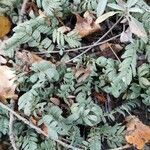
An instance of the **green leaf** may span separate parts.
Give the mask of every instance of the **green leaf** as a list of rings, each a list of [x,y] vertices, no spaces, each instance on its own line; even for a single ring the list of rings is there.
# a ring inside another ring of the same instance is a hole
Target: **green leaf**
[[[58,134],[55,130],[50,127],[48,127],[48,135],[51,139],[56,140],[58,139]]]
[[[139,0],[128,0],[127,3],[128,8],[129,8],[135,5],[138,1]]]
[[[129,8],[129,12],[139,13],[143,13],[143,10],[138,7],[131,7],[133,8]]]
[[[97,16],[100,16],[104,13],[108,0],[99,0],[97,8],[97,13],[96,11]]]
[[[98,17],[95,22],[97,24],[101,23],[107,19],[108,18],[120,12],[116,12],[112,11],[110,12],[108,12]]]
[[[124,11],[124,8],[114,3],[109,3],[107,6],[113,9],[119,10],[120,11]]]

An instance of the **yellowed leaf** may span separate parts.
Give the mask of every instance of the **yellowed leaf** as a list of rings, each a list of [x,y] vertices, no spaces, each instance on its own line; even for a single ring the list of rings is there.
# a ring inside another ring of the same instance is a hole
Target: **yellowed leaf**
[[[15,76],[14,71],[10,70],[12,69],[6,66],[0,66],[0,97],[5,98],[3,99],[12,98],[16,98],[15,90],[16,86],[15,82],[14,84]]]
[[[79,16],[81,15],[76,14],[76,17],[77,21],[75,27],[75,29],[74,29],[81,37],[85,37],[91,34],[96,32],[97,31],[101,29],[99,24],[96,24],[94,20],[93,16],[90,12],[86,11],[88,12],[85,12],[84,17]]]
[[[11,27],[11,23],[8,18],[4,16],[0,16],[0,38],[2,38],[9,32]]]
[[[130,116],[126,118],[127,123],[126,125],[127,129],[126,131],[125,138],[128,143],[133,145],[134,146],[138,149],[143,149],[143,148],[145,144],[150,142],[150,126],[148,126],[142,123],[137,117],[133,116]]]

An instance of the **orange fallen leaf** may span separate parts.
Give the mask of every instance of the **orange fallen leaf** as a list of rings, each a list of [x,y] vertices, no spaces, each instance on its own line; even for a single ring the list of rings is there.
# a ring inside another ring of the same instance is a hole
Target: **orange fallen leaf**
[[[84,37],[96,32],[97,31],[101,29],[99,24],[96,24],[93,18],[93,15],[88,11],[87,10],[84,14],[84,15],[82,18],[80,15],[76,14],[76,17],[77,21],[75,27],[74,31],[75,30],[81,37]]]
[[[15,77],[14,71],[10,70],[12,69],[6,66],[0,66],[0,97],[5,98],[3,99],[12,98],[16,98],[17,95],[15,93],[16,84],[14,83]]]
[[[11,23],[8,18],[4,16],[0,16],[0,38],[2,38],[10,31],[11,27]]]
[[[148,126],[142,123],[137,117],[133,116],[130,116],[126,118],[127,123],[126,125],[127,129],[126,131],[125,138],[128,143],[133,145],[134,146],[138,149],[143,149],[143,148],[145,144],[150,142],[150,126]]]

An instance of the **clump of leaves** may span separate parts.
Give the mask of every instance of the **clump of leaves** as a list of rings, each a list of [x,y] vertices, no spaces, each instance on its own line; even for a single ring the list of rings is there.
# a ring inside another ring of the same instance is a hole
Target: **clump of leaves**
[[[149,30],[150,26],[150,7],[142,0],[74,0],[70,1],[62,0],[29,0],[31,1],[14,0],[8,1],[0,0],[0,26],[1,24],[0,35],[1,40],[0,47],[0,96],[1,100],[0,105],[0,137],[8,137],[12,140],[10,133],[11,129],[13,130],[15,143],[11,143],[19,149],[26,150],[40,149],[38,150],[61,149],[81,149],[99,150],[119,147],[128,144],[140,149],[150,142],[149,127],[144,124],[136,117],[131,116],[138,114],[140,118],[144,118],[147,124],[147,114],[149,113],[150,97],[150,34]],[[10,127],[12,119],[8,114],[13,112],[16,117],[13,121],[13,126]],[[124,127],[125,117],[129,115],[133,118],[127,118],[127,125]],[[10,109],[10,102],[14,103],[16,107]]]

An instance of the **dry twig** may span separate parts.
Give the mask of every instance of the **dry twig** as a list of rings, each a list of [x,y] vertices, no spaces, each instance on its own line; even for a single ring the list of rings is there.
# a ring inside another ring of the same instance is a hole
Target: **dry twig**
[[[16,113],[15,111],[11,109],[7,106],[1,102],[0,103],[0,107],[1,107],[6,110],[8,111],[15,116],[20,120],[22,121],[33,129],[35,129],[37,132],[38,133],[43,135],[48,138],[48,135],[42,130],[38,127],[36,126],[25,118]],[[57,143],[68,149],[77,150],[83,150],[83,149],[71,146],[72,145],[67,144],[62,141],[58,139],[54,141],[58,142]]]
[[[112,149],[108,149],[111,150],[122,150],[126,149],[131,148],[131,145],[126,144],[126,145],[116,148]]]
[[[105,43],[115,39],[119,37],[120,37],[121,34],[119,34],[117,35],[112,37],[108,39],[98,43],[94,45],[92,44],[93,45],[84,46],[77,48],[69,49],[63,51],[65,52],[72,52],[85,49],[90,47],[93,46],[94,46],[94,47]],[[50,54],[48,53],[52,54],[61,52],[60,51],[56,50],[58,51],[46,52],[48,51],[42,52],[32,52],[35,54],[48,54],[46,53]]]
[[[89,51],[94,47],[102,40],[111,32],[116,25],[120,22],[123,17],[122,15],[113,26],[100,38],[98,39],[100,40],[98,40],[92,45],[87,49],[78,55],[71,59],[65,62],[68,63],[76,59],[77,58],[78,58]]]
[[[27,4],[29,0],[23,0],[23,2],[20,13],[19,18],[19,19],[18,23],[22,23],[23,22],[23,18],[25,14],[26,4]]]
[[[16,148],[15,138],[13,132],[13,126],[14,116],[10,111],[10,115],[9,126],[9,135],[10,141],[14,150],[18,150],[17,146]],[[14,109],[14,104],[12,101],[12,109]]]

